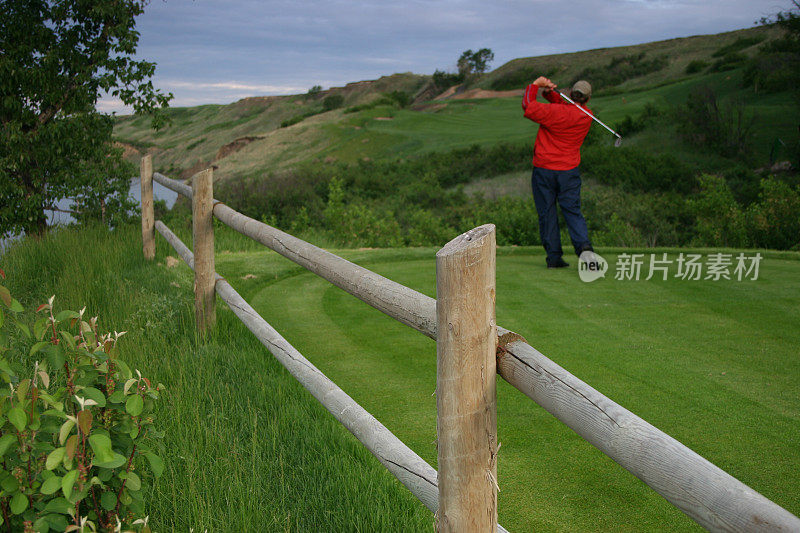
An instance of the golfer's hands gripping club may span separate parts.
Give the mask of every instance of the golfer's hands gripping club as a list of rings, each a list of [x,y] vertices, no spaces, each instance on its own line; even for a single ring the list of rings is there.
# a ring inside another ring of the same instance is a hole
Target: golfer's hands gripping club
[[[533,83],[537,86],[549,90],[553,90],[558,86],[547,78],[543,76],[539,76]]]

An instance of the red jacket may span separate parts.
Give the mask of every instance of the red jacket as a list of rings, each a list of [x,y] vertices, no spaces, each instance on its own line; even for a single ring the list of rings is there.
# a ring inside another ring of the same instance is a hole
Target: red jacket
[[[538,86],[531,84],[526,88],[523,98],[522,105],[525,117],[540,124],[534,147],[533,166],[553,170],[570,170],[580,165],[580,148],[591,126],[592,119],[575,106],[566,102],[554,91],[545,92],[546,98],[552,103],[546,104],[536,101]],[[592,111],[584,107],[588,112]]]

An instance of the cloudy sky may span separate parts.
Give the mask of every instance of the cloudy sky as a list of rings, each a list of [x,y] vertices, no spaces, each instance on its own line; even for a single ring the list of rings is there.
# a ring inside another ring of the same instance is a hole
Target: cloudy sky
[[[139,57],[158,63],[155,79],[156,86],[175,95],[172,106],[189,106],[210,103],[228,103],[247,96],[303,93],[313,85],[330,87],[398,72],[433,73],[435,69],[454,70],[457,58],[465,49],[491,48],[495,54],[493,69],[514,58],[633,44],[751,27],[761,17],[789,8],[789,0],[399,0],[153,0],[136,24],[140,32]],[[104,111],[126,112],[118,102],[106,97],[97,106]]]

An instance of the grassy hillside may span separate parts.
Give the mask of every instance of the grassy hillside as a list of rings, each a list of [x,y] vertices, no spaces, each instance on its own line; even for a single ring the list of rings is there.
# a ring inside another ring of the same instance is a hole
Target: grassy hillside
[[[379,100],[387,92],[400,91],[412,98],[429,90],[430,77],[401,73],[372,82],[362,82],[308,96],[248,98],[226,106],[211,105],[170,110],[173,124],[156,133],[149,129],[149,121],[143,117],[120,117],[114,136],[128,146],[132,161],[145,151],[154,153],[157,170],[185,178],[212,164],[218,167],[216,177],[225,180],[261,176],[306,162],[374,160],[410,156],[472,145],[491,145],[501,141],[531,141],[537,127],[521,117],[518,98],[420,101],[405,110],[388,104],[353,112],[353,106]],[[583,73],[599,87],[591,106],[605,122],[612,124],[641,112],[645,105],[673,106],[685,103],[694,87],[711,84],[723,99],[745,101],[748,112],[757,115],[754,139],[754,165],[766,166],[770,149],[778,136],[791,146],[797,142],[797,110],[788,92],[759,97],[741,86],[742,62],[780,32],[775,28],[759,27],[716,35],[692,37],[639,45],[514,60],[472,82],[473,87],[488,89],[521,88],[538,74],[547,74],[564,86]],[[626,144],[661,153],[673,153],[704,165],[715,158],[695,155],[697,150],[678,141],[674,128],[667,122],[642,135],[626,138]],[[314,115],[283,129],[281,123],[295,117],[321,111],[324,99],[334,94],[343,96],[342,108]],[[701,61],[698,72],[686,74],[688,64]],[[604,81],[614,85],[601,88],[608,71],[619,74]]]
[[[758,27],[717,34],[680,38],[628,46],[597,49],[573,53],[521,58],[510,61],[491,72],[479,82],[478,86],[489,89],[502,90],[521,86],[538,75],[545,75],[564,86],[576,80],[587,69],[607,66],[616,58],[644,55],[644,59],[665,59],[664,67],[615,85],[615,91],[631,92],[664,83],[669,83],[687,77],[686,68],[693,61],[704,61],[711,65],[721,58],[714,56],[721,48],[739,42],[746,46],[735,46],[735,51],[746,56],[754,54],[758,45],[779,35],[779,31],[770,27]]]
[[[291,142],[296,134],[272,136],[277,133],[282,122],[311,111],[321,111],[324,99],[332,95],[342,95],[344,105],[350,106],[362,104],[380,96],[382,92],[401,91],[415,94],[427,78],[409,73],[387,76],[378,80],[359,82],[309,95],[257,97],[247,98],[228,105],[208,105],[186,108],[173,108],[166,111],[173,123],[158,131],[152,131],[148,116],[125,116],[119,118],[114,130],[115,138],[126,146],[129,154],[135,159],[144,152],[158,153],[156,160],[158,170],[178,175],[192,173],[192,169],[202,169],[212,162],[222,159],[236,148],[253,141],[277,148]],[[328,122],[334,113],[327,113],[321,122]],[[319,119],[308,122],[320,123]]]

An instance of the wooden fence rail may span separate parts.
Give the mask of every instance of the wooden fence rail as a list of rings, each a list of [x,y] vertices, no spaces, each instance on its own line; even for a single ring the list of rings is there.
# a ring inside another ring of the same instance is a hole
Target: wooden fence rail
[[[637,477],[698,523],[711,531],[800,531],[800,519],[700,456],[687,447],[597,391],[534,349],[519,335],[497,325],[498,343],[497,372],[500,376]],[[388,315],[432,338],[437,339],[435,300],[279,230],[241,214],[215,200],[212,214],[235,230],[259,242]],[[188,198],[192,197],[191,187],[155,172],[152,179]]]

